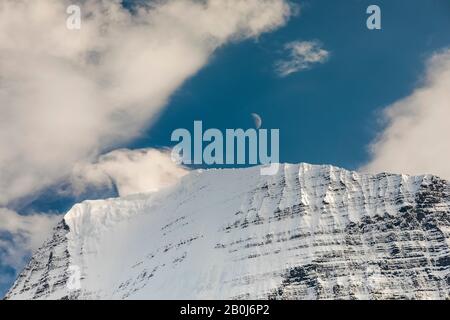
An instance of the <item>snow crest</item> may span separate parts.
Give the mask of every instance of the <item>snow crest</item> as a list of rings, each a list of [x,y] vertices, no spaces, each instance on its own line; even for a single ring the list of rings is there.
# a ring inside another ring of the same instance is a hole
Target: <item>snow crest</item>
[[[177,185],[156,193],[136,195],[114,199],[87,201],[76,205],[68,212],[50,240],[39,249],[7,295],[6,299],[414,299],[450,299],[450,186],[448,182],[430,175],[416,177],[392,174],[367,175],[334,167],[303,164],[283,164],[276,176],[260,176],[260,168],[195,171],[184,177]],[[67,284],[71,265],[81,269],[80,290],[69,290]]]

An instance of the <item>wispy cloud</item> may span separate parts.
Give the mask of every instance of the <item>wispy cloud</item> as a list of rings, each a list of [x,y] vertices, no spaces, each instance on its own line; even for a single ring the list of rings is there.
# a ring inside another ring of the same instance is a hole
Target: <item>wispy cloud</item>
[[[97,187],[116,188],[120,196],[140,193],[157,191],[161,189],[169,186],[177,182],[179,178],[187,174],[189,171],[179,166],[172,160],[170,151],[147,148],[136,150],[120,149],[101,156],[95,163],[91,163],[79,164],[74,168],[71,180],[73,189],[75,193],[83,193],[85,189],[91,186]]]
[[[23,265],[27,257],[35,250],[41,246],[45,238],[49,236],[53,228],[62,217],[57,215],[34,214],[26,216],[21,215],[11,210],[0,208],[0,269],[6,266],[15,269],[17,272]],[[12,279],[9,279],[10,275],[4,274],[0,272],[0,283],[7,283]]]
[[[373,172],[387,171],[414,174],[435,174],[450,180],[450,149],[449,130],[450,108],[450,49],[433,55],[428,61],[426,73],[422,84],[409,96],[386,108],[384,115],[387,126],[371,146],[371,161],[361,170]]]
[[[282,77],[307,69],[311,68],[314,64],[326,62],[330,55],[329,51],[322,48],[322,44],[317,41],[295,41],[286,44],[284,49],[288,52],[289,57],[286,59],[277,61],[275,65],[276,72]]]

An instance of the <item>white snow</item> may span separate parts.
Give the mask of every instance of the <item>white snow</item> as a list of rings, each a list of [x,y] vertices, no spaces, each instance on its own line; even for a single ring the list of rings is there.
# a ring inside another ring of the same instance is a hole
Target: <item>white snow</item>
[[[297,266],[318,265],[316,287],[301,283],[293,289],[284,288],[288,298],[333,298],[333,288],[340,286],[344,292],[342,298],[349,298],[350,291],[356,298],[374,298],[377,291],[388,298],[403,293],[418,297],[409,284],[398,285],[398,292],[393,289],[397,283],[405,283],[403,276],[397,279],[380,270],[379,265],[391,258],[387,252],[392,244],[385,241],[390,233],[381,229],[371,231],[371,225],[360,235],[353,237],[346,229],[350,223],[360,223],[365,218],[389,215],[398,216],[401,207],[412,203],[423,181],[429,181],[429,176],[413,177],[398,175],[365,175],[329,166],[297,165],[286,164],[281,166],[277,176],[261,176],[259,167],[241,169],[196,171],[183,178],[177,185],[155,193],[134,195],[115,199],[88,201],[75,205],[63,218],[70,229],[65,236],[69,256],[67,266],[78,266],[82,272],[81,289],[75,296],[81,299],[201,299],[266,298],[282,286],[288,272]],[[56,299],[72,294],[66,287],[50,287],[40,296],[36,296],[36,288],[24,290],[19,278],[16,288],[9,293],[8,298],[23,299],[31,298]],[[407,239],[393,243],[407,251],[409,245],[420,255],[433,259],[435,255],[448,253],[448,247],[434,254],[427,252],[429,244],[423,238],[429,237],[422,230],[416,230],[417,239]],[[425,283],[422,289],[424,297],[439,298],[445,288],[433,290]],[[439,271],[444,283],[450,272],[448,268]],[[30,271],[22,277],[37,282]],[[417,276],[420,282],[428,276],[419,272]],[[445,206],[448,211],[448,197]]]

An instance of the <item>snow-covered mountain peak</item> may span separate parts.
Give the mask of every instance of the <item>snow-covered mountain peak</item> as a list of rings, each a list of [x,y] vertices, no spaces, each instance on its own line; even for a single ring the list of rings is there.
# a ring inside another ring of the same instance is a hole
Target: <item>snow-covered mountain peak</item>
[[[181,179],[177,185],[154,193],[134,195],[123,198],[89,201],[75,205],[66,215],[52,237],[37,251],[8,294],[6,298],[43,298],[48,299],[71,298],[85,299],[132,298],[142,299],[181,298],[271,298],[275,299],[358,298],[449,298],[450,278],[450,188],[448,182],[430,175],[414,176],[387,174],[370,175],[344,170],[336,167],[304,164],[284,164],[275,176],[261,176],[259,168],[194,171]],[[73,268],[81,272],[80,290],[70,290],[69,282]]]

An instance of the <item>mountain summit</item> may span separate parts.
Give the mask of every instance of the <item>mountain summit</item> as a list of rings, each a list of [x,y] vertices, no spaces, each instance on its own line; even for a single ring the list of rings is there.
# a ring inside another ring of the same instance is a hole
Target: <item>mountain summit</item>
[[[450,183],[432,175],[416,176],[389,174],[368,175],[333,167],[304,164],[283,164],[275,176],[260,176],[260,168],[195,171],[186,176],[175,186],[155,193],[134,195],[123,198],[89,201],[75,205],[56,228],[51,238],[36,252],[7,295],[8,299],[450,299]],[[80,285],[74,288],[72,283],[78,271]]]

